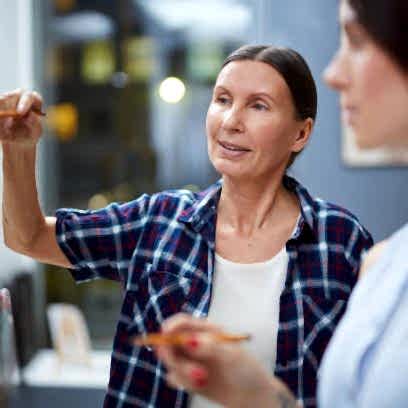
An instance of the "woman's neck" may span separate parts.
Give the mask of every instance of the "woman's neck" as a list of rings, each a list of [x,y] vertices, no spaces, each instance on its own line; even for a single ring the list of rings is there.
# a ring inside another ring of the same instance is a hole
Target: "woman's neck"
[[[272,177],[266,181],[262,182],[235,180],[225,176],[223,180],[223,185],[217,211],[219,219],[226,226],[246,235],[251,235],[255,232],[261,230],[266,230],[274,221],[279,221],[283,214],[290,216],[299,208],[296,197],[287,190],[282,183],[282,176],[274,178]]]

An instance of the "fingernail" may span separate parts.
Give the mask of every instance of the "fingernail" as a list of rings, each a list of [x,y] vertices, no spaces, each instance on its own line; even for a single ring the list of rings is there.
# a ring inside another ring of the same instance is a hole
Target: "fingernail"
[[[198,368],[193,368],[190,374],[192,379],[196,380],[200,380],[205,379],[207,378],[207,374],[205,370]]]
[[[17,112],[21,112],[24,111],[26,98],[25,95],[22,95],[17,105]]]
[[[198,379],[194,380],[194,383],[195,387],[200,388],[201,388],[207,385],[207,379],[205,378],[201,379]]]
[[[196,387],[202,387],[206,385],[208,380],[206,371],[203,370],[199,368],[195,368],[193,369],[192,369],[190,374],[193,382]]]
[[[187,342],[187,346],[192,349],[196,349],[199,345],[199,341],[198,340],[195,336],[191,336],[189,340]]]

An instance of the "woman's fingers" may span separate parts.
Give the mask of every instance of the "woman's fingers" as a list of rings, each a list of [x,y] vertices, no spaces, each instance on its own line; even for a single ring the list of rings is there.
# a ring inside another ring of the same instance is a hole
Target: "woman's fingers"
[[[17,89],[10,92],[4,93],[0,95],[0,110],[16,110],[21,116],[25,116],[31,109],[40,110],[42,109],[43,101],[41,96],[38,92],[34,91],[26,91],[21,89]]]
[[[167,377],[170,384],[177,387],[181,387],[193,390],[204,386],[208,377],[208,373],[204,366],[192,360],[180,349],[176,347],[162,346],[156,348],[156,352],[159,358],[165,365],[168,371],[168,375]]]
[[[173,346],[163,346],[158,349],[159,357],[163,356],[166,365],[173,367],[178,363],[181,356],[195,361],[200,360],[204,361],[209,360],[214,356],[218,355],[223,349],[222,345],[217,342],[214,335],[222,331],[219,327],[204,319],[195,318],[190,315],[180,313],[171,317],[164,322],[162,326],[162,332],[169,334],[176,334],[181,332],[186,333],[191,333],[185,345]]]
[[[180,369],[178,370],[171,370],[167,373],[166,377],[166,381],[172,386],[178,388],[182,388],[186,389],[190,391],[198,391],[203,392],[208,383],[208,373],[206,369],[201,367],[197,365],[191,365],[188,367],[184,367],[184,370]]]
[[[36,92],[26,91],[21,94],[21,95],[17,105],[17,112],[23,116],[24,116],[33,108],[38,109],[36,110],[41,110],[42,106],[42,100],[41,96]]]
[[[33,112],[33,110],[37,111],[42,109],[43,99],[36,91],[25,91],[17,88],[16,90],[6,93],[0,95],[0,111],[16,111],[20,115],[16,117],[6,117],[0,118],[0,141],[31,147],[37,143],[42,133],[42,126],[41,119],[38,114]]]
[[[162,360],[167,368],[168,370],[167,378],[173,386],[182,387],[192,391],[202,389],[207,384],[208,378],[208,371],[205,367],[198,363],[182,357],[176,359],[168,360],[168,355],[162,355]]]
[[[16,108],[22,92],[19,88],[17,90],[10,92],[1,94],[0,97],[0,110],[15,110]],[[4,121],[6,119],[0,119],[0,120]]]
[[[165,333],[172,333],[190,331],[209,331],[214,332],[222,330],[217,326],[209,322],[205,319],[195,318],[190,315],[182,313],[179,313],[165,320],[162,325],[162,331]]]

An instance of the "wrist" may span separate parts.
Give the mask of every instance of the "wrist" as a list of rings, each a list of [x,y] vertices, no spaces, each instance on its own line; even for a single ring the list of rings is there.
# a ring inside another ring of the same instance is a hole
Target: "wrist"
[[[3,160],[3,174],[6,179],[11,180],[15,180],[16,178],[23,177],[25,178],[29,173],[33,172],[35,175],[36,149],[35,144],[30,147],[26,145],[25,147],[17,146],[11,143],[2,142]]]
[[[277,408],[275,405],[275,389],[272,382],[270,381],[270,377],[265,375],[265,376],[258,377],[256,381],[251,381],[247,387],[243,387],[233,393],[231,400],[224,405],[229,408],[248,408],[252,407],[263,408]]]
[[[35,151],[36,150],[38,141],[32,142],[25,142],[21,143],[9,141],[3,141],[1,142],[3,153],[6,154],[12,154],[15,152]]]
[[[261,408],[301,408],[296,399],[290,391],[280,380],[275,377],[272,378],[268,377],[259,382],[258,386],[251,389],[241,390],[242,392],[235,394],[235,399],[225,406],[231,408],[250,408],[254,407]]]

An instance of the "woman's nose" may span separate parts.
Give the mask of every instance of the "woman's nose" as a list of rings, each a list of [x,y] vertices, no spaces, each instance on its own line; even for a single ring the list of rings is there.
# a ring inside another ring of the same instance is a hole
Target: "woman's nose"
[[[334,55],[328,66],[326,68],[323,73],[323,79],[327,85],[336,90],[342,90],[347,86],[348,82],[348,76],[346,72],[344,59],[341,53],[339,52],[335,55]]]
[[[223,125],[224,129],[233,132],[242,132],[244,129],[243,115],[240,109],[232,106],[231,108],[224,112],[224,116]]]

